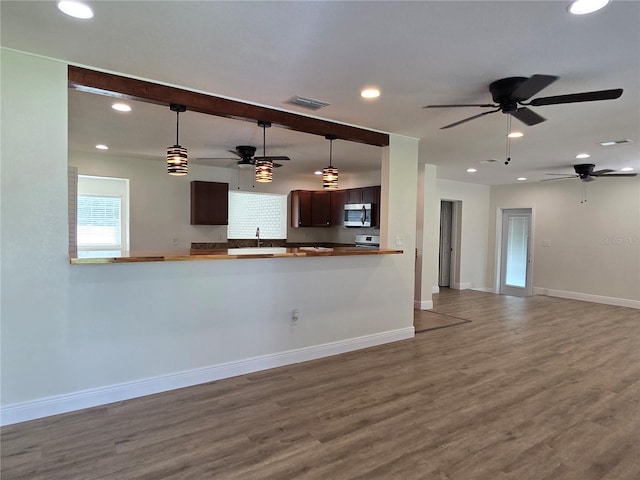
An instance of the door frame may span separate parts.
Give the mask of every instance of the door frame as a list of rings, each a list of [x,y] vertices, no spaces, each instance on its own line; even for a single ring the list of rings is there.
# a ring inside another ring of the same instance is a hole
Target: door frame
[[[530,225],[528,247],[527,285],[526,290],[526,296],[533,296],[533,277],[535,234],[535,207],[531,206],[515,206],[513,207],[498,207],[496,211],[495,256],[495,275],[494,292],[500,295],[500,289],[502,278],[502,248],[503,226],[503,215],[505,210],[530,210]]]
[[[440,207],[443,201],[452,203],[451,240],[450,271],[450,283],[449,288],[456,289],[461,289],[460,278],[460,271],[461,247],[462,241],[461,237],[462,215],[462,200],[458,200],[446,198],[441,198],[438,204],[438,225],[440,225]],[[439,293],[438,280],[433,288],[433,293]],[[440,251],[440,239],[438,235],[438,248]],[[439,280],[439,270],[436,275],[436,279]],[[438,253],[438,258],[440,262],[440,256]]]

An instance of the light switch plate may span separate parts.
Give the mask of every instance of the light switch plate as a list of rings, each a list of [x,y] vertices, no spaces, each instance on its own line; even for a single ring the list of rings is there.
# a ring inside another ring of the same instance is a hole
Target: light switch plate
[[[396,246],[403,246],[404,244],[404,235],[400,234],[397,234],[396,237],[395,242]]]

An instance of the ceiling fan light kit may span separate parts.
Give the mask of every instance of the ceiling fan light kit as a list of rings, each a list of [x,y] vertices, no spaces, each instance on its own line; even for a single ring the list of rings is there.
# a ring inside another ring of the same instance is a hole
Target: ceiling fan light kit
[[[333,141],[338,138],[334,135],[327,135],[324,137],[330,141],[330,161],[329,166],[325,167],[322,172],[323,185],[323,189],[332,190],[338,189],[338,169],[332,165],[332,147]]]
[[[175,104],[170,104],[170,110],[176,112],[176,142],[174,146],[167,148],[167,174],[174,176],[184,176],[188,174],[188,160],[187,149],[179,145],[179,113],[186,111],[186,106]]]

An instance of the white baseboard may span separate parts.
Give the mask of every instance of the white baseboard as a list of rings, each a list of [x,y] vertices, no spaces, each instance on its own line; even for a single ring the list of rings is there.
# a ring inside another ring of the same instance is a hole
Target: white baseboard
[[[479,288],[474,288],[471,290],[487,293],[496,293],[494,289],[489,287],[481,287]]]
[[[451,282],[450,288],[460,290],[472,289],[472,284],[471,282],[467,282],[455,283]]]
[[[440,292],[440,287],[438,286],[432,286],[432,294],[435,294]]]
[[[413,338],[415,334],[414,326],[404,328],[320,345],[318,345],[205,367],[124,383],[80,391],[4,406],[0,410],[0,425],[7,425],[130,399],[143,396],[196,385],[222,379],[282,366],[316,359],[406,339]]]
[[[640,309],[640,301],[636,300],[618,298],[588,294],[578,292],[574,292],[543,288],[541,287],[534,287],[533,290],[534,295],[544,295],[562,298],[598,303],[631,308]]]
[[[431,301],[414,301],[414,308],[420,310],[429,310],[433,309],[433,301],[429,300]]]

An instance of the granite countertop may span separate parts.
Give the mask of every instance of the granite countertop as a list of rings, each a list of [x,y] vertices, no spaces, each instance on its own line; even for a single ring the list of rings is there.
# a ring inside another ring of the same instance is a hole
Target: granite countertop
[[[117,255],[112,252],[89,252],[80,252],[76,255],[70,255],[70,264],[102,264],[148,262],[181,261],[275,258],[311,257],[328,256],[348,256],[402,254],[403,250],[360,248],[349,246],[328,247],[323,245],[310,245],[298,247],[275,247],[271,246],[238,248],[194,248],[182,251],[178,250],[167,252],[123,252]]]

